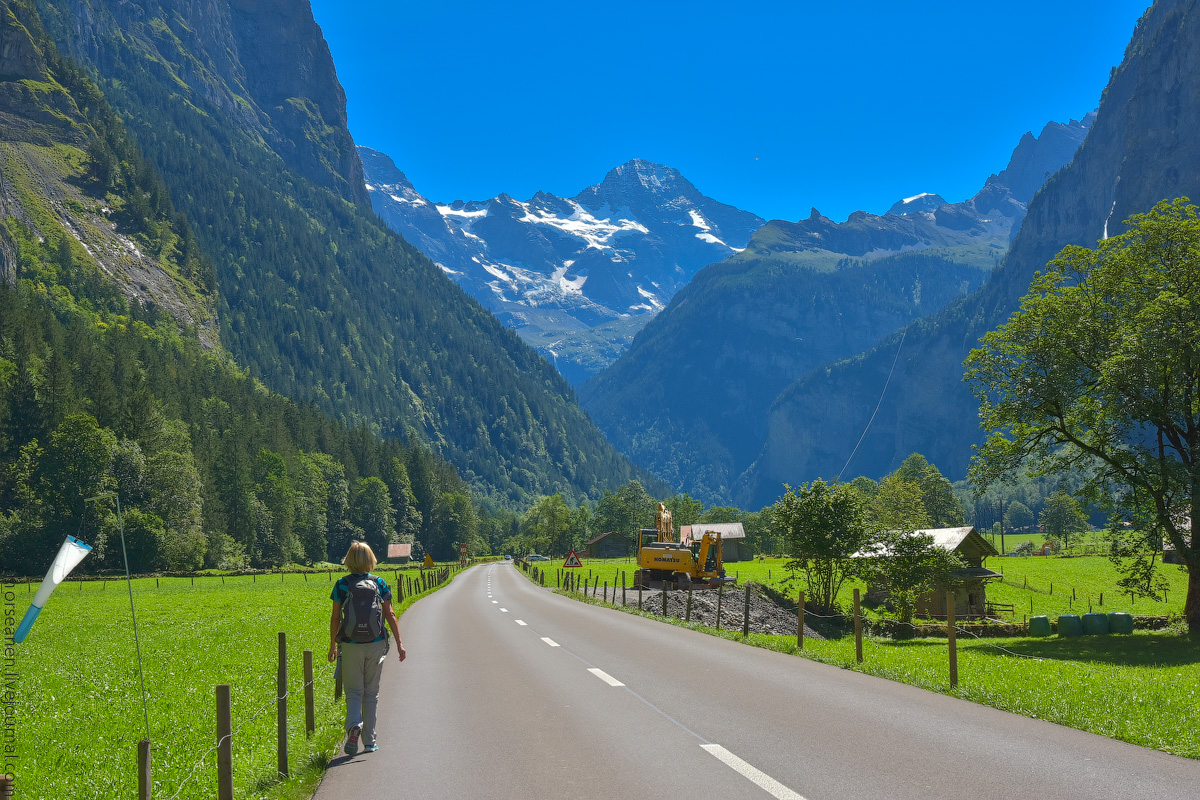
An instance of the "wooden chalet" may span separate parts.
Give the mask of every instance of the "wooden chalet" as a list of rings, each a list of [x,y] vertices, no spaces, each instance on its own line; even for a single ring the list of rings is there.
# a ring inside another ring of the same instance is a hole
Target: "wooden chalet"
[[[984,559],[990,556],[999,556],[998,551],[973,527],[963,527],[917,530],[913,535],[929,535],[933,540],[934,545],[959,556],[966,566],[953,572],[948,583],[918,598],[916,608],[918,616],[944,617],[948,614],[947,595],[953,591],[955,598],[955,615],[962,617],[988,616],[990,612],[986,597],[986,583],[1003,576],[983,566]],[[870,604],[885,604],[889,597],[886,586],[869,588],[865,599]],[[886,557],[886,554],[863,551],[854,557]]]

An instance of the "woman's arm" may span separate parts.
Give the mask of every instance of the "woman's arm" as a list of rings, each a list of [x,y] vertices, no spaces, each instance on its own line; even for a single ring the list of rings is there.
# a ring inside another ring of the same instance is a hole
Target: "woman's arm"
[[[342,603],[338,601],[333,601],[332,606],[332,613],[330,623],[330,646],[328,656],[328,662],[334,662],[337,658],[337,641],[340,634],[341,622],[341,611]]]
[[[383,603],[383,615],[396,641],[397,651],[398,657],[400,661],[404,661],[406,657],[406,651],[402,644],[398,628],[398,621],[393,608],[391,600],[385,600]]]

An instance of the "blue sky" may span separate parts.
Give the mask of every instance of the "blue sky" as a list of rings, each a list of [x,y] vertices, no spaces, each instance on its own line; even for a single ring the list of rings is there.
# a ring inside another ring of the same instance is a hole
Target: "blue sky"
[[[881,214],[897,199],[929,190],[955,202],[975,193],[989,174],[1001,170],[1023,132],[1081,116],[1096,107],[1112,67],[1118,65],[1147,0],[1010,0],[1002,2],[656,2],[623,3],[364,0],[313,0],[314,14],[325,34],[348,99],[349,126],[357,142],[389,154],[422,194],[436,201],[483,199],[505,192],[524,200],[540,190],[571,197],[628,159],[640,157],[675,167],[708,196],[770,218],[799,219],[814,206],[839,221],[858,208]]]

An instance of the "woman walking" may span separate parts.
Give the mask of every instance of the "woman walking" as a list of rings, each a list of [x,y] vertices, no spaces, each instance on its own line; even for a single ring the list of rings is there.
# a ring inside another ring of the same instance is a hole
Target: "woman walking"
[[[395,637],[398,659],[403,662],[407,656],[399,635],[397,618],[392,607],[392,593],[383,578],[370,574],[377,562],[372,550],[365,542],[353,541],[343,561],[350,574],[337,580],[331,594],[330,647],[328,656],[330,663],[340,659],[340,669],[346,701],[345,728],[347,735],[344,751],[352,756],[359,751],[360,738],[366,753],[378,750],[376,736],[376,712],[382,665],[389,648],[386,625]]]

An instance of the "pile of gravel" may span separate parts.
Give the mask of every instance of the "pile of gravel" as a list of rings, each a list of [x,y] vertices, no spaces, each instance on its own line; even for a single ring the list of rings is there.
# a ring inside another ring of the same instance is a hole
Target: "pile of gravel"
[[[720,603],[720,629],[741,631],[745,611],[746,587],[742,586],[726,587],[722,590],[693,588],[690,621],[709,627],[717,628],[718,594]],[[749,629],[753,633],[795,636],[797,623],[795,611],[784,609],[763,594],[751,583]],[[667,590],[667,615],[680,619],[686,619],[688,590]],[[642,611],[661,616],[663,608],[663,591],[659,589],[644,589],[642,593]],[[624,601],[625,607],[638,608],[638,589],[625,589]],[[622,600],[621,588],[608,587],[608,601],[620,606]],[[819,639],[825,638],[806,623],[804,636]],[[599,600],[604,593],[602,587],[596,595]]]

